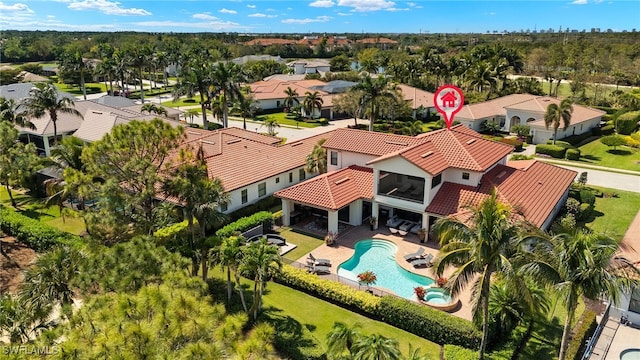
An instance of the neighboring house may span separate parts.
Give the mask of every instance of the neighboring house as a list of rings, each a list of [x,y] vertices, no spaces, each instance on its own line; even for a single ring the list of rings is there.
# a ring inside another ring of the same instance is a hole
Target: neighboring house
[[[139,104],[128,106],[119,108],[125,111],[131,111],[137,113],[152,115],[155,117],[164,117],[176,121],[180,121],[180,116],[185,112],[178,109],[165,106],[164,105],[156,104],[157,107],[163,108],[167,112],[167,116],[160,115],[153,113],[150,114],[141,110],[143,105]]]
[[[631,323],[635,325],[640,324],[640,288],[636,288],[630,293],[625,293],[621,294],[620,299],[620,303],[617,305],[612,303],[612,311],[611,316],[617,318],[622,315],[626,316]],[[640,261],[634,265],[636,266],[640,266]]]
[[[413,111],[412,117],[415,119],[418,111],[433,113],[437,112],[436,111],[434,101],[434,93],[429,92],[424,90],[407,85],[403,84],[398,84],[397,86],[400,90],[403,96],[403,99],[409,104]]]
[[[314,74],[316,73],[323,74],[330,71],[330,65],[328,61],[316,59],[314,60],[297,60],[290,62],[286,64],[288,68],[292,69],[293,74]]]
[[[275,45],[295,45],[297,42],[297,40],[293,39],[269,38],[258,38],[250,40],[244,43],[244,45],[251,46],[261,46],[265,47]]]
[[[534,144],[543,143],[553,137],[553,128],[546,129],[544,121],[544,115],[549,104],[553,103],[560,104],[560,100],[555,98],[525,94],[513,94],[484,102],[470,105],[465,105],[455,117],[455,121],[459,122],[467,127],[477,131],[483,130],[486,121],[494,121],[499,124],[501,131],[510,131],[513,126],[517,124],[530,125]],[[573,104],[574,109],[569,127],[565,130],[560,127],[556,138],[560,139],[572,135],[578,135],[590,131],[599,124],[605,112],[577,104]]]
[[[298,95],[298,100],[301,105],[304,100],[306,92],[315,92],[314,88],[326,86],[328,84],[319,80],[308,80],[286,81],[279,78],[275,78],[267,81],[259,81],[249,85],[259,107],[264,110],[284,109],[284,101],[287,96],[285,91],[289,88],[296,91]],[[329,107],[332,106],[331,97],[333,95],[318,89],[318,93],[323,100],[323,106],[324,114],[329,115],[325,117],[331,118],[331,114],[329,114]],[[320,114],[315,114],[324,116],[322,110]]]
[[[320,139],[328,138],[330,133],[321,134],[290,143],[281,145],[279,138],[264,135],[233,127],[214,131],[209,131],[198,129],[186,129],[187,140],[183,146],[188,146],[196,150],[202,147],[210,178],[217,178],[221,180],[225,190],[230,194],[230,203],[219,210],[226,213],[234,211],[267,197],[277,191],[296,184],[317,174],[311,174],[305,171],[306,157],[313,149]]]
[[[286,63],[285,62],[280,56],[262,55],[247,55],[233,59],[230,61],[238,65],[243,65],[249,62],[266,61],[273,61],[282,64]]]
[[[495,186],[501,200],[516,208],[528,221],[541,228],[547,229],[567,198],[569,187],[576,176],[576,172],[540,162],[508,166],[506,159],[514,148],[505,144],[484,139],[476,132],[462,126],[455,126],[448,130],[444,129],[412,137],[350,129],[336,129],[322,146],[327,150],[328,172],[301,183],[274,193],[283,200],[283,224],[290,225],[292,215],[300,205],[314,208],[327,218],[327,231],[338,232],[338,222],[361,226],[364,219],[375,216],[381,225],[394,216],[418,224],[414,231],[421,227],[429,229],[438,218],[451,215],[463,217],[467,215],[467,206],[476,204],[488,197]]]
[[[376,38],[367,38],[356,40],[356,44],[371,46],[375,46],[383,50],[388,49],[394,48],[398,45],[397,41],[382,37]]]

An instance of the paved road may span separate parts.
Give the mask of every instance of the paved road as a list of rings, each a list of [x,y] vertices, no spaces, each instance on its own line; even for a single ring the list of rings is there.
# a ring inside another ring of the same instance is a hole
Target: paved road
[[[640,176],[627,174],[623,174],[591,169],[561,165],[554,162],[554,165],[558,166],[578,172],[578,177],[581,172],[587,172],[587,184],[592,185],[599,186],[621,190],[636,192],[640,193]]]

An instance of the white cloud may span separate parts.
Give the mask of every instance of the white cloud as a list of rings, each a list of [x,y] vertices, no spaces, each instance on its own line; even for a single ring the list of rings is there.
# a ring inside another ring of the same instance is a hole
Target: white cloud
[[[9,19],[5,19],[0,14],[0,28],[9,28],[19,30],[46,30],[69,31],[113,31],[130,30],[130,28],[121,28],[114,24],[66,24],[56,20],[48,20],[44,21],[40,20],[34,21],[15,21],[15,18]]]
[[[354,14],[350,13],[346,13],[338,12],[337,14],[340,16],[351,16]]]
[[[237,14],[237,11],[224,8],[223,8],[219,10],[220,13],[233,14]]]
[[[55,19],[55,16],[53,15],[47,15],[47,18],[50,19]]]
[[[587,3],[588,0],[574,0],[575,1],[571,2],[571,4],[580,5],[588,4]]]
[[[276,15],[269,15],[261,13],[252,13],[254,14],[249,14],[248,17],[259,18],[275,18],[278,16]]]
[[[68,6],[69,9],[82,11],[83,10],[97,10],[105,14],[110,15],[121,15],[125,16],[130,15],[137,15],[142,16],[151,15],[150,11],[140,8],[121,8],[119,2],[114,2],[107,0],[83,0],[79,1],[71,2]]]
[[[194,22],[161,21],[160,21],[146,21],[142,22],[135,22],[131,24],[143,27],[173,28],[193,28],[215,30],[231,30],[248,29],[248,27],[239,25],[238,23],[228,21]]]
[[[390,8],[394,8],[395,3],[391,1],[381,0],[339,0],[338,3],[339,6],[353,7],[355,11],[362,12],[372,11],[385,10]]]
[[[285,19],[281,21],[282,23],[289,24],[304,24],[320,22],[326,22],[332,19],[331,17],[327,16],[319,16],[315,18],[295,19]]]
[[[252,9],[256,8],[256,5],[254,5],[248,4],[247,7]]]
[[[19,3],[17,3],[10,5],[4,4],[3,2],[0,2],[0,11],[13,12],[29,13],[33,13],[33,9],[32,11],[26,4]]]
[[[330,0],[317,0],[309,4],[309,6],[314,7],[325,7],[325,8],[334,6],[335,5],[334,1]]]
[[[407,2],[407,5],[410,7],[415,7],[416,5],[416,3],[412,2]]]
[[[193,15],[192,14],[192,18],[202,20],[214,20],[218,19],[216,17],[211,15],[208,13],[197,13]]]
[[[497,15],[496,14],[495,12],[489,12],[488,15],[493,16]]]
[[[393,12],[404,11],[408,11],[411,9],[407,8],[395,8],[394,7],[385,9],[387,11]]]

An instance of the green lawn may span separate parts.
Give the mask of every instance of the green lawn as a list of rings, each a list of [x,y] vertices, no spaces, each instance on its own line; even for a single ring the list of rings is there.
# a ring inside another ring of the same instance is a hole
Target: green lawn
[[[439,345],[384,323],[370,319],[309,295],[276,283],[268,283],[268,294],[264,296],[264,304],[267,316],[273,321],[284,322],[291,328],[306,328],[313,338],[322,348],[326,349],[326,337],[335,322],[342,322],[349,325],[360,324],[362,333],[368,334],[377,333],[389,338],[393,338],[399,341],[401,351],[407,356],[410,343],[414,348],[419,347],[430,359],[438,359],[440,349]]]
[[[581,155],[579,162],[595,165],[622,169],[640,171],[640,150],[624,146],[619,147],[615,150],[612,148],[603,144],[599,140],[595,140],[580,147]]]
[[[315,249],[316,248],[324,244],[324,240],[322,239],[306,235],[295,231],[289,228],[284,228],[280,233],[286,240],[286,241],[297,245],[297,247],[293,250],[283,256],[286,262],[290,262],[297,261],[299,258]]]
[[[314,123],[310,122],[306,122],[303,120],[298,121],[291,119],[286,118],[286,113],[280,112],[281,113],[276,113],[265,115],[256,116],[255,119],[256,121],[261,122],[267,117],[271,118],[275,118],[279,125],[285,125],[295,127],[314,128],[322,125],[316,122]]]
[[[79,235],[85,231],[85,226],[83,218],[76,212],[70,209],[65,209],[65,219],[63,220],[58,207],[54,205],[46,207],[42,199],[37,199],[26,194],[11,191],[18,204],[18,211],[27,216],[67,232]],[[7,207],[12,208],[10,200],[5,188],[0,188],[0,203]]]
[[[600,84],[598,87],[598,98],[601,99],[604,97],[609,97],[612,92],[616,90],[616,86],[612,85]],[[563,82],[560,86],[558,90],[558,97],[568,97],[573,95],[571,91],[570,84]],[[595,85],[587,83],[585,93],[587,97],[592,98],[595,96]],[[544,95],[549,95],[549,83],[545,80],[541,81],[542,88]],[[621,87],[618,89],[624,92],[630,91],[628,90],[630,89]],[[556,82],[554,82],[553,87],[553,92],[555,95]]]
[[[607,234],[618,240],[621,240],[640,208],[640,193],[590,186],[607,193],[617,193],[619,197],[603,198],[596,198],[595,209],[593,218],[586,223],[586,226],[598,232]]]
[[[55,86],[62,91],[64,91],[76,95],[82,95],[83,93],[79,85],[77,84],[66,84],[54,83]],[[103,83],[91,83],[87,82],[85,85],[87,94],[91,94],[103,92],[107,92],[107,86]]]
[[[181,98],[175,102],[172,100],[162,102],[161,105],[168,106],[166,107],[195,106],[200,106],[200,102],[199,98]]]

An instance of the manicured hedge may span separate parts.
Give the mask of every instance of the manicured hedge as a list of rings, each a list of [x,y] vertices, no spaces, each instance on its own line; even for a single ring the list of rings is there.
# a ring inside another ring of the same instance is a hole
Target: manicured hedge
[[[629,135],[634,132],[637,127],[640,120],[640,111],[634,111],[632,112],[627,112],[621,115],[617,118],[615,122],[616,130],[619,134],[625,135]]]
[[[275,280],[278,282],[286,285],[320,297],[350,308],[357,309],[365,313],[375,315],[380,307],[381,299],[367,292],[361,291],[337,282],[323,279],[316,275],[289,265],[283,265],[282,269]]]
[[[415,304],[406,300],[389,296],[386,296],[382,298],[378,314],[384,322],[439,344],[448,344],[459,345],[468,348],[477,349],[480,344],[482,336],[481,332],[475,329],[471,322],[423,305]]]
[[[237,232],[241,233],[262,224],[266,230],[270,230],[272,226],[273,222],[273,216],[271,212],[266,211],[262,211],[254,214],[248,217],[243,217],[232,223],[227,225],[216,232],[216,235],[221,238],[232,236],[233,234]]]
[[[585,203],[591,205],[595,205],[595,195],[591,190],[587,189],[582,189],[580,192],[580,201],[581,203]]]
[[[518,152],[523,150],[523,142],[517,139],[511,138],[503,138],[499,140],[500,142],[513,146],[515,149],[515,151],[519,151]]]
[[[558,146],[563,147],[566,149],[574,148],[574,147],[571,143],[564,141],[560,140],[556,140],[556,141],[555,145]],[[553,140],[548,140],[546,144],[549,145],[554,145],[553,142]]]
[[[513,330],[509,337],[506,339],[498,339],[503,341],[492,351],[485,354],[485,359],[490,360],[506,360],[517,359],[515,352],[517,351],[521,343],[526,340],[527,334],[526,327],[520,326]],[[444,345],[443,359],[448,360],[474,360],[478,358],[478,351],[476,351],[454,345]]]
[[[613,134],[615,130],[615,126],[613,125],[607,125],[600,128],[597,127],[592,129],[593,134],[596,135],[609,135]]]
[[[65,232],[36,220],[23,215],[6,207],[0,206],[0,229],[4,232],[14,237],[31,248],[39,252],[44,251],[60,243],[71,244],[79,242],[80,238],[78,236]]]
[[[589,310],[585,310],[579,322],[579,325],[574,334],[567,347],[566,358],[568,360],[577,360],[581,358],[586,348],[586,342],[594,333],[597,326],[596,318],[596,314]]]
[[[258,212],[263,211],[268,211],[275,208],[281,204],[281,199],[275,197],[271,195],[264,198],[254,203],[237,210],[229,214],[231,221],[235,221],[239,219],[244,217],[248,217]]]
[[[370,317],[381,320],[389,324],[440,344],[453,344],[471,348],[478,348],[481,340],[481,333],[474,328],[471,322],[423,305],[416,304],[404,299],[387,296],[380,298],[363,291],[333,281],[322,279],[315,275],[288,265],[284,265],[281,272],[276,276],[275,280],[280,283],[295,288],[324,299],[341,306],[358,311]]]
[[[167,227],[159,229],[154,233],[154,237],[155,237],[162,242],[171,241],[176,239],[180,239],[188,235],[188,221],[185,221],[171,225]],[[194,224],[198,224],[196,220],[194,220]]]
[[[566,154],[565,152],[566,158],[566,159],[571,160],[579,160],[581,155],[581,151],[578,149],[567,149]]]
[[[577,146],[589,138],[593,136],[592,132],[590,131],[589,131],[579,135],[573,135],[563,138],[562,141],[566,142],[574,146]]]
[[[565,147],[554,145],[553,145],[540,144],[536,146],[536,151],[535,149],[536,154],[543,154],[548,155],[554,158],[557,158],[562,159],[565,157],[566,149]]]

